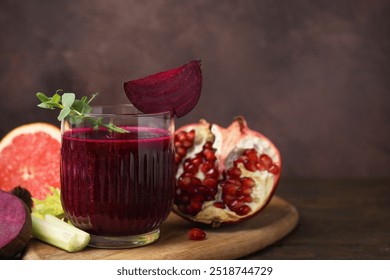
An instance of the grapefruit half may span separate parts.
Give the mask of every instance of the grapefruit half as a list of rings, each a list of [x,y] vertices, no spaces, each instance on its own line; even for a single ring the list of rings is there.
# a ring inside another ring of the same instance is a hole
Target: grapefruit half
[[[31,192],[32,197],[39,199],[44,199],[46,195],[51,193],[49,186],[60,188],[60,153],[61,133],[60,129],[51,124],[40,122],[23,125],[18,127],[8,133],[0,142],[0,190],[9,191],[17,186],[21,186],[27,189]]]

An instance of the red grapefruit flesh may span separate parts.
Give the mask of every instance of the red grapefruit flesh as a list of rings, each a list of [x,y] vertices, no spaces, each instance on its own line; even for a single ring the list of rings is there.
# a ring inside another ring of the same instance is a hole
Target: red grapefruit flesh
[[[61,134],[60,129],[50,124],[38,122],[19,126],[7,134],[0,142],[0,189],[6,191],[10,191],[17,186],[21,186],[29,190],[33,198],[44,199],[46,195],[51,193],[49,186],[60,188],[60,150]]]
[[[201,93],[202,81],[201,65],[199,60],[195,60],[177,68],[155,74],[142,78],[124,83],[124,89],[128,98],[135,107],[144,113],[151,113],[170,112],[178,117],[181,117],[187,114],[194,108],[198,101]]]

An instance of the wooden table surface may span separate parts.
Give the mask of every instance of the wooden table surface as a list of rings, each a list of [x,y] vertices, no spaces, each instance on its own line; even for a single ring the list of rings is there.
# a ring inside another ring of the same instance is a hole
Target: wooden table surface
[[[330,179],[326,180],[310,179],[281,180],[277,190],[276,194],[292,203],[298,210],[300,215],[299,223],[295,230],[282,240],[263,250],[248,256],[243,259],[290,259],[295,260],[320,259],[324,260],[333,259],[339,260],[344,259],[359,260],[380,259],[390,260],[390,179],[361,180],[338,180]]]
[[[286,200],[297,208],[299,215],[298,224],[294,230],[284,238],[270,246],[255,253],[246,256],[241,259],[270,260],[306,260],[315,259],[326,260],[330,259],[340,260],[344,259],[359,260],[368,260],[373,259],[390,260],[390,178],[386,179],[367,180],[303,179],[288,180],[282,178],[275,194]]]

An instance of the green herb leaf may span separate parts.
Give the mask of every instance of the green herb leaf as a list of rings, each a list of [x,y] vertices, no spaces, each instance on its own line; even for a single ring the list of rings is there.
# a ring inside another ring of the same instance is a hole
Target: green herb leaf
[[[81,113],[82,114],[87,114],[91,113],[92,109],[90,105],[86,101],[82,99],[83,100],[74,100],[73,105],[72,104],[73,109]]]
[[[94,118],[87,115],[93,111],[90,105],[89,105],[93,99],[97,96],[97,93],[92,95],[89,99],[85,95],[80,99],[76,99],[75,93],[63,93],[62,95],[58,94],[63,91],[59,89],[50,97],[39,91],[36,95],[41,102],[38,107],[46,109],[53,109],[57,108],[61,109],[61,110],[57,118],[60,121],[64,120],[65,117],[69,116],[69,121],[73,124],[79,124],[85,119],[91,122],[94,128],[97,129],[101,126],[107,128],[110,132],[127,133],[128,131],[113,124],[112,123],[106,124],[103,123],[101,118]]]
[[[75,94],[73,93],[64,93],[62,96],[62,102],[63,106],[67,107],[71,107],[73,104],[75,100]]]
[[[50,102],[54,104],[59,104],[61,100],[61,95],[60,95],[57,93],[55,93],[51,98]]]
[[[51,99],[44,94],[45,93],[40,92],[39,91],[36,95],[41,102],[44,103],[49,101]]]
[[[68,116],[71,111],[70,107],[64,107],[60,112],[59,116],[56,118],[60,121],[61,121],[67,116]]]
[[[42,103],[38,104],[38,107],[46,109],[54,109],[53,105],[51,105],[47,103]]]
[[[111,123],[110,123],[105,127],[112,131],[120,133],[124,133],[128,132],[128,131],[122,128],[118,127]]]

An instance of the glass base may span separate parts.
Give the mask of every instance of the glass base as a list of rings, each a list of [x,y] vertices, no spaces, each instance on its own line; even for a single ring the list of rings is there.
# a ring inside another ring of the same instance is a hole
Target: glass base
[[[88,246],[98,248],[110,249],[131,248],[143,246],[150,244],[158,240],[160,234],[160,230],[158,229],[151,232],[143,234],[130,236],[104,236],[90,235],[91,239]]]

